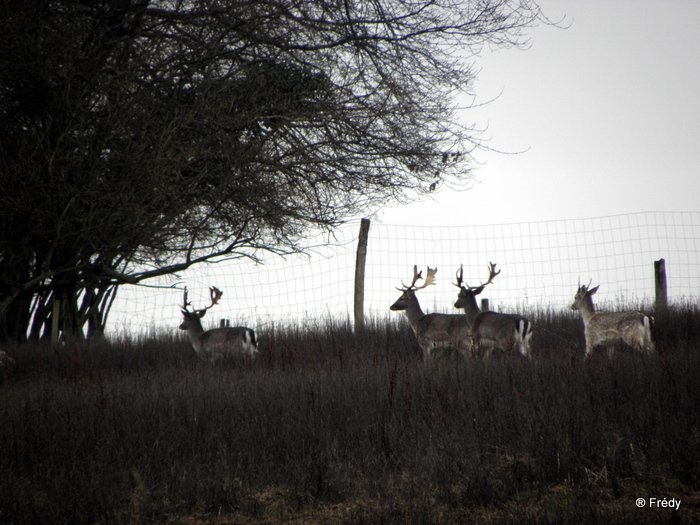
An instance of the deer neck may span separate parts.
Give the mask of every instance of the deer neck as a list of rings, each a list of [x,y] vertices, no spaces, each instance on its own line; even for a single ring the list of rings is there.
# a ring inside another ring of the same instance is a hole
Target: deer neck
[[[467,319],[470,325],[473,325],[475,319],[481,312],[477,302],[476,297],[474,297],[469,301],[467,301],[467,304],[464,309],[464,313],[467,317]]]
[[[586,296],[582,302],[581,311],[584,324],[588,324],[589,322],[595,314],[595,309],[592,298],[590,296]]]
[[[200,350],[201,341],[200,340],[201,336],[204,332],[200,319],[192,319],[187,329],[187,333],[193,347],[198,351]]]
[[[411,301],[405,311],[406,315],[411,326],[415,332],[417,332],[418,324],[421,318],[425,316],[424,312],[423,312],[417,299],[415,301]]]

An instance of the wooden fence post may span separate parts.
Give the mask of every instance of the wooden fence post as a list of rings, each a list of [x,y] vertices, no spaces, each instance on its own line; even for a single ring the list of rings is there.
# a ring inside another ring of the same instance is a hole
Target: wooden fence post
[[[368,234],[370,226],[370,219],[362,218],[361,222],[358,240],[356,259],[354,289],[354,328],[355,334],[359,334],[363,332],[364,328],[364,315],[363,311],[364,297],[365,267],[367,252]]]
[[[668,307],[666,274],[665,265],[665,261],[663,258],[654,262],[655,290],[655,312],[660,313],[665,312]]]
[[[486,312],[490,310],[489,298],[482,298],[481,301],[481,308],[480,308],[482,312]]]

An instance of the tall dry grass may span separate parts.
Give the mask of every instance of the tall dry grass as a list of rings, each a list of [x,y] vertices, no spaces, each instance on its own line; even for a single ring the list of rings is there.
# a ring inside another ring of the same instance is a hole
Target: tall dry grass
[[[583,345],[582,323],[576,315],[549,311],[531,312],[536,328],[533,360],[501,359],[490,362],[447,360],[425,367],[410,330],[403,321],[371,319],[366,333],[357,338],[343,321],[308,327],[273,327],[261,334],[263,357],[256,363],[201,364],[185,340],[165,334],[135,340],[123,339],[93,344],[71,343],[59,348],[38,344],[9,349],[17,363],[0,373],[0,523],[290,523],[495,523],[654,523],[664,520],[689,523],[697,519],[700,482],[700,314],[695,306],[673,308],[658,327],[659,355],[649,357],[625,354],[584,364],[580,358]],[[677,514],[667,509],[636,509],[634,499],[653,496],[682,499],[685,503]]]

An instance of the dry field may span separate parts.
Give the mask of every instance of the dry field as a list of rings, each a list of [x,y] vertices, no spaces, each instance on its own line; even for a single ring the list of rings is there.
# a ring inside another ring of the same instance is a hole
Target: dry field
[[[0,370],[0,523],[176,523],[180,524],[289,523],[322,524],[577,523],[700,523],[700,312],[695,305],[677,307],[657,323],[658,356],[646,357],[622,350],[612,357],[582,363],[583,333],[581,318],[570,312],[532,312],[534,359],[502,358],[487,362],[446,359],[425,367],[408,325],[397,317],[370,321],[365,335],[356,338],[346,324],[333,322],[302,328],[277,327],[260,333],[263,356],[257,363],[201,364],[180,334],[88,344],[72,343],[59,348],[38,344],[6,349],[17,361]]]

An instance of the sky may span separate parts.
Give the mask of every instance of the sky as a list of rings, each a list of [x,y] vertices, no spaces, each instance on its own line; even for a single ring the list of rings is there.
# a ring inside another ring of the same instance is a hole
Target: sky
[[[486,129],[482,137],[492,149],[513,153],[476,152],[475,184],[467,191],[442,190],[431,200],[388,208],[376,217],[386,224],[417,224],[443,225],[462,224],[495,224],[595,217],[647,211],[697,211],[700,188],[700,33],[695,25],[700,18],[700,1],[678,0],[663,2],[652,0],[545,0],[538,2],[546,16],[564,28],[541,25],[529,31],[531,46],[527,49],[485,50],[474,62],[479,74],[474,89],[476,104],[492,101],[484,106],[463,111],[464,121]]]
[[[513,154],[476,152],[478,167],[474,172],[475,182],[468,191],[441,191],[431,200],[386,208],[372,220],[387,225],[444,226],[501,225],[551,221],[570,221],[567,227],[577,228],[575,219],[604,217],[643,212],[700,211],[700,33],[695,26],[700,17],[700,0],[543,0],[539,2],[545,14],[566,29],[543,25],[530,30],[531,47],[485,52],[473,64],[480,71],[474,87],[475,104],[490,103],[461,112],[466,124],[487,129],[482,136],[491,148]],[[220,311],[244,322],[257,311],[241,301],[252,291],[241,284],[261,282],[260,271],[267,271],[262,281],[276,282],[273,296],[280,296],[282,287],[306,278],[290,274],[298,268],[285,259],[261,268],[244,269],[242,265],[214,265],[183,281],[202,298],[212,283],[230,292]],[[176,326],[180,315],[176,305],[180,298],[178,290],[150,290],[145,301],[141,290],[122,289],[110,319],[118,328],[158,319],[166,326]],[[380,267],[390,275],[382,277],[381,288],[392,295],[400,277],[411,278],[408,273],[417,256],[411,255],[406,263],[407,239]],[[617,275],[606,271],[607,257],[583,262],[582,274],[605,286],[597,298],[615,297]],[[492,292],[492,299],[505,292],[509,275],[516,275],[523,265],[509,261],[510,253],[483,249],[478,253],[508,269]],[[440,285],[426,299],[432,308],[452,302],[435,298],[438,292],[455,293],[445,279],[458,262],[435,260],[433,249],[429,262],[443,269]],[[679,261],[667,252],[647,255],[641,271],[648,279],[646,268],[658,255],[669,258],[669,287],[679,286]],[[313,286],[281,295],[292,304],[300,303],[303,294],[319,295]],[[542,280],[563,279],[568,291],[580,276],[551,272]],[[314,274],[317,289],[328,290],[321,277],[338,273],[320,270]],[[254,304],[267,304],[271,295],[250,295]],[[606,242],[584,240],[582,244],[604,250]],[[696,261],[688,261],[685,268],[697,280]],[[696,284],[680,292],[696,296],[700,290]],[[383,309],[396,298],[387,296],[376,303]],[[308,273],[307,261],[301,261],[299,271]],[[456,250],[451,241],[442,255]],[[279,262],[283,266],[277,274],[272,267]],[[335,309],[346,311],[350,302]],[[352,279],[352,269],[344,277]]]

